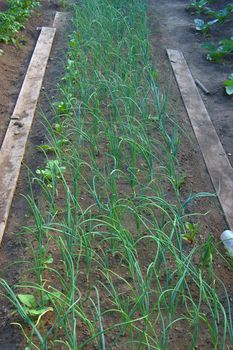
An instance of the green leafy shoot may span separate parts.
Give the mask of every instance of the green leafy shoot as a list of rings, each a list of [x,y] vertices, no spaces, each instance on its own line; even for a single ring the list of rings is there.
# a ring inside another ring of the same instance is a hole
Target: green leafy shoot
[[[209,34],[210,30],[211,27],[218,22],[218,19],[215,19],[210,21],[209,20],[206,24],[204,20],[200,19],[194,19],[195,26],[197,31],[202,32],[200,33],[207,35],[205,34]]]
[[[185,224],[185,228],[186,232],[182,236],[185,241],[186,239],[189,243],[193,244],[195,242],[195,238],[199,231],[199,225],[198,223],[194,223],[186,222]]]
[[[212,9],[208,8],[205,9],[205,14],[206,14],[218,20],[219,23],[221,24],[225,23],[229,19],[232,14],[233,10],[233,5],[229,5],[223,9],[217,11]]]
[[[199,14],[203,12],[205,7],[208,3],[208,1],[206,0],[193,0],[190,5],[189,7],[190,9],[195,11],[196,14]]]
[[[224,39],[220,41],[218,46],[216,46],[212,43],[207,43],[203,44],[203,48],[207,49],[209,52],[207,55],[207,59],[210,61],[217,62],[221,61],[224,57],[232,53],[233,51],[233,37],[229,38],[231,39]]]
[[[44,307],[46,306],[41,307],[37,302],[35,296],[30,294],[18,294],[18,298],[21,303],[23,306],[25,313],[33,318],[35,318],[39,317],[37,323],[41,317],[45,314],[50,311],[54,311],[52,307]]]
[[[60,160],[49,160],[47,163],[46,167],[43,169],[39,168],[36,170],[36,174],[41,175],[44,181],[47,182],[47,186],[50,187],[52,187],[51,182],[54,180],[52,179],[59,180],[62,174],[64,174],[66,167],[61,165],[59,161]]]
[[[39,149],[46,152],[55,152],[57,148],[61,148],[69,143],[70,142],[66,139],[61,139],[57,140],[57,141],[55,145],[48,144],[44,144],[40,146],[38,146],[38,150]]]
[[[233,73],[231,73],[226,81],[224,81],[225,90],[228,95],[233,95]]]

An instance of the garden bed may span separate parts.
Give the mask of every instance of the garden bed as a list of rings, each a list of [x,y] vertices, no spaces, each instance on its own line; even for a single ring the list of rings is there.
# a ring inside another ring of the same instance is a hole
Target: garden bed
[[[12,331],[17,335],[17,326],[10,328],[10,320],[22,325],[26,335],[17,348],[41,349],[188,349],[230,349],[233,333],[231,322],[232,292],[233,282],[229,272],[230,262],[221,256],[223,250],[219,248],[219,234],[226,226],[216,199],[211,194],[213,190],[201,156],[168,65],[163,49],[168,46],[168,33],[162,30],[165,13],[160,12],[163,6],[151,1],[148,11],[150,34],[148,38],[145,7],[137,0],[131,2],[113,1],[87,1],[74,10],[73,32],[69,40],[69,52],[65,59],[66,67],[58,94],[49,90],[58,71],[55,63],[50,65],[45,87],[52,105],[42,98],[39,108],[43,108],[49,141],[45,143],[37,118],[26,158],[35,171],[31,178],[33,192],[27,197],[31,213],[27,220],[19,217],[18,223],[12,226],[13,215],[7,230],[20,230],[24,235],[15,240],[12,234],[4,237],[2,261],[24,255],[21,273],[12,278],[16,271],[13,265],[3,275],[11,287],[1,280],[2,285],[14,306],[7,309],[3,317],[8,334],[13,340]],[[12,242],[23,242],[24,248],[16,247],[12,254]],[[20,201],[16,198],[17,207],[11,214],[20,213]],[[169,81],[172,81],[172,91],[168,99]],[[12,339],[8,349],[15,349]],[[228,293],[218,279],[222,278]]]

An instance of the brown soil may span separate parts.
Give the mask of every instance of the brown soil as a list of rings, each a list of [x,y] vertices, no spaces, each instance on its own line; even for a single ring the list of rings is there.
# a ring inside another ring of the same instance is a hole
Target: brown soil
[[[171,113],[177,115],[188,137],[183,136],[180,157],[182,169],[187,175],[182,191],[184,197],[190,192],[190,186],[194,192],[214,192],[199,149],[197,145],[169,65],[165,52],[165,48],[182,48],[192,71],[203,83],[207,85],[210,76],[215,77],[213,66],[203,58],[199,39],[191,29],[189,30],[192,20],[185,10],[186,1],[178,0],[167,0],[165,5],[154,0],[149,0],[150,8],[149,12],[151,33],[151,40],[159,71],[162,88],[167,91],[167,81],[172,81],[171,102]],[[6,117],[3,121],[4,129],[6,127],[21,85],[37,36],[34,29],[42,24],[36,15],[29,23],[24,35],[28,35],[29,39],[21,52],[18,48],[4,46],[5,55],[0,58],[0,85],[5,94],[5,100],[0,97],[2,112]],[[26,241],[14,235],[22,228],[27,211],[25,201],[19,194],[29,192],[27,181],[27,170],[26,165],[21,174],[8,225],[1,248],[0,263],[4,270],[4,276],[11,284],[18,280],[19,273],[18,266],[9,268],[9,264],[19,260],[23,260],[26,245]],[[43,110],[50,119],[52,115],[48,100],[56,96],[56,86],[62,74],[61,55],[66,43],[58,36],[54,45],[44,84],[45,95],[40,98],[39,109]],[[205,240],[210,232],[218,242],[220,233],[227,227],[217,200],[203,199],[195,202],[195,210],[209,215],[200,217],[201,229],[200,240]],[[22,348],[18,329],[10,325],[11,315],[11,308],[6,304],[0,306],[0,349],[14,350]],[[25,160],[25,164],[33,169],[43,162],[43,156],[34,148],[45,140],[45,130],[41,125],[41,115],[38,111],[28,145]],[[231,118],[229,100],[222,91],[217,91],[216,95],[208,96],[208,106],[215,102],[215,110],[219,117],[218,121],[221,125],[220,112],[224,109],[224,115],[230,115],[225,120],[229,128]],[[233,299],[233,277],[229,274],[228,267],[221,263],[221,266],[216,258],[215,265],[216,271],[223,280]],[[171,340],[170,349],[184,349],[185,331],[184,333],[185,324],[177,324],[177,333]],[[56,7],[44,1],[40,20],[47,25],[52,19]],[[222,78],[222,70],[230,70],[229,66],[223,66],[213,65],[220,68],[217,74],[218,80],[212,82],[217,85],[210,88],[217,89]],[[212,348],[203,331],[198,349],[204,350]],[[80,276],[80,284],[84,294],[90,283],[84,274]],[[147,247],[141,246],[142,259],[146,265]],[[229,141],[232,130],[228,130],[228,134],[222,137],[224,146]],[[86,205],[90,205],[84,189],[82,196]],[[112,262],[112,266],[118,266],[120,260],[116,258]],[[83,337],[85,337],[85,326],[80,323],[79,327],[83,329]],[[212,75],[204,74],[205,70],[212,71]],[[103,297],[100,303],[106,307],[104,297]],[[6,78],[1,80],[1,69]],[[196,39],[195,50],[191,49]],[[1,128],[1,139],[5,133]],[[106,340],[111,343],[112,337]],[[225,148],[229,153],[231,148]],[[123,184],[122,191],[126,191]],[[125,273],[119,269],[118,273]],[[16,60],[14,55],[19,55]],[[4,67],[8,70],[4,73]],[[49,318],[47,322],[53,322]],[[176,30],[171,26],[175,25]],[[206,102],[207,97],[203,96]],[[85,268],[83,263],[83,272]],[[5,57],[5,61],[1,61]]]

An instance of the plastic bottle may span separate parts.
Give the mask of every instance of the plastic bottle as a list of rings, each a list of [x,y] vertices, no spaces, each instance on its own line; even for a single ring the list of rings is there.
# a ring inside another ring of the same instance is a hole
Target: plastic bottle
[[[229,230],[225,230],[221,235],[221,237],[220,237],[225,247],[230,255],[231,256],[233,256],[233,231]]]

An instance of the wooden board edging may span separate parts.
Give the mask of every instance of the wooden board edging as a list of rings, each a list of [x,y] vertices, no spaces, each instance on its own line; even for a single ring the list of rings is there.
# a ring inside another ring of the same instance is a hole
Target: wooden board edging
[[[227,222],[231,230],[233,230],[233,169],[225,152],[215,129],[194,81],[194,80],[183,54],[180,50],[175,50],[167,49],[167,53],[172,66],[173,71],[187,112],[193,129],[198,142],[207,168]]]
[[[54,18],[53,25],[54,28],[59,29],[64,28],[66,24],[69,20],[69,14],[66,12],[61,12],[57,11]]]
[[[0,244],[4,233],[11,205],[19,176],[21,165],[24,155],[27,141],[34,117],[35,111],[39,96],[48,60],[52,46],[56,30],[55,28],[43,27],[42,28],[36,45],[19,95],[0,151],[0,213]]]

